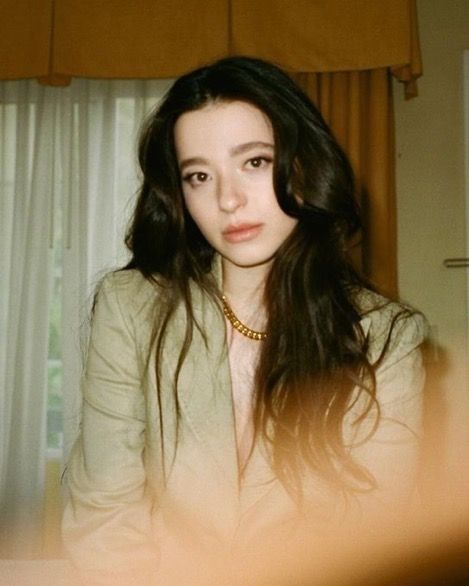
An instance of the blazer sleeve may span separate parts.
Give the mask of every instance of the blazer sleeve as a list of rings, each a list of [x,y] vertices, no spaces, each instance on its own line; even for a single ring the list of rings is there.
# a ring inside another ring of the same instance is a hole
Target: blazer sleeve
[[[382,352],[384,341],[388,340],[387,349],[383,356],[382,360],[378,360],[376,371],[376,398],[379,405],[379,418],[376,409],[372,409],[369,415],[363,422],[355,426],[352,456],[371,473],[376,483],[376,489],[363,493],[360,499],[363,509],[368,509],[377,514],[398,511],[402,505],[404,511],[408,505],[415,502],[422,441],[423,399],[425,375],[423,364],[421,346],[427,334],[427,323],[421,314],[415,313],[397,318],[390,332],[389,323],[383,328],[382,323],[370,331],[371,349],[375,357]]]
[[[105,277],[98,293],[92,319],[90,341],[82,383],[83,395],[83,409],[81,433],[72,451],[66,473],[69,495],[63,518],[63,537],[66,550],[88,584],[147,584],[157,565],[158,556],[151,538],[151,500],[147,492],[144,459],[145,433],[145,405],[139,368],[137,345],[131,322],[125,311],[131,303],[118,273]]]

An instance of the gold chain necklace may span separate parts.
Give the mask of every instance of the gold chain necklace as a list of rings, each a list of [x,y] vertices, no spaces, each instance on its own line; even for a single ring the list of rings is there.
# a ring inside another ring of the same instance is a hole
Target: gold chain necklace
[[[226,296],[222,295],[223,310],[224,314],[231,324],[233,328],[242,334],[250,339],[258,341],[264,341],[267,337],[267,333],[263,332],[259,332],[251,329],[241,322],[234,313],[228,303]]]

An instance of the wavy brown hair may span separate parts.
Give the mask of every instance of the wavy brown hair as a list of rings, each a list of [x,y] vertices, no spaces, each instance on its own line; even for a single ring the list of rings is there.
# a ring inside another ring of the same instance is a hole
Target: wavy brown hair
[[[269,446],[274,472],[293,494],[301,494],[301,479],[305,469],[311,468],[324,479],[339,487],[374,486],[371,474],[352,458],[343,433],[343,424],[357,388],[367,397],[361,415],[363,419],[372,409],[378,422],[379,410],[375,396],[375,364],[369,364],[368,341],[360,326],[361,314],[356,302],[356,292],[367,284],[350,263],[346,244],[361,227],[355,195],[354,179],[350,164],[315,106],[289,76],[272,64],[248,57],[230,57],[201,68],[178,79],[149,118],[141,135],[139,158],[143,179],[133,221],[126,240],[133,257],[127,268],[137,269],[147,278],[164,284],[170,292],[162,321],[155,332],[157,378],[165,334],[176,308],[183,304],[188,316],[185,338],[174,379],[176,402],[178,375],[197,326],[206,337],[211,334],[195,321],[190,286],[195,284],[215,300],[221,295],[211,274],[215,252],[205,239],[185,208],[174,142],[174,126],[180,115],[214,102],[240,100],[253,105],[266,114],[272,125],[275,144],[273,181],[280,209],[299,220],[292,233],[278,250],[267,279],[264,294],[268,336],[262,347],[255,377],[254,423],[257,437],[262,436]]]

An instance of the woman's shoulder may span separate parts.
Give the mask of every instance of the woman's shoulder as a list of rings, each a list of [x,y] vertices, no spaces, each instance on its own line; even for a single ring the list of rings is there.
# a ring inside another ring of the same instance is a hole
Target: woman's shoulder
[[[97,303],[107,301],[107,303],[118,307],[120,312],[133,321],[139,318],[146,319],[148,313],[160,305],[164,298],[167,290],[163,285],[155,280],[146,278],[138,269],[122,269],[107,273],[101,280],[98,286],[96,300]]]
[[[116,295],[119,299],[133,304],[158,294],[158,285],[154,282],[144,277],[140,271],[136,269],[120,269],[106,273],[99,283],[97,288],[98,294],[107,294]]]
[[[156,283],[147,279],[138,269],[119,269],[106,273],[100,282],[99,289],[103,289],[107,291],[114,291],[120,295],[131,297],[144,295],[155,294],[157,287]]]
[[[360,324],[364,334],[368,339],[370,351],[375,357],[380,355],[384,348],[388,353],[400,349],[410,349],[420,345],[428,335],[428,323],[423,314],[408,304],[389,299],[374,291],[363,288],[358,291],[355,298],[355,303],[361,317]]]

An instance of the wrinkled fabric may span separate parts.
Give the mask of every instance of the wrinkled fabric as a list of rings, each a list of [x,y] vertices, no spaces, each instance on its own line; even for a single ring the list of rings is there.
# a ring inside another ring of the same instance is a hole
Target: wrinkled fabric
[[[185,314],[178,309],[165,339],[158,399],[153,351],[148,359],[152,328],[159,322],[164,304],[163,290],[145,280],[138,271],[124,271],[106,276],[97,297],[83,383],[84,409],[81,433],[73,449],[67,471],[70,496],[63,520],[64,541],[69,555],[91,583],[114,584],[126,583],[157,584],[183,583],[181,575],[205,572],[210,563],[223,564],[234,555],[241,556],[273,534],[286,535],[302,522],[293,500],[272,473],[264,445],[256,445],[241,481],[239,475],[230,376],[223,315],[215,303],[194,289],[194,314],[208,333],[207,346],[197,328],[178,380],[178,408],[172,390],[173,376],[184,334]],[[415,489],[422,411],[423,368],[419,347],[425,335],[425,321],[418,313],[398,320],[391,336],[388,351],[377,371],[377,396],[382,413],[378,428],[368,437],[374,421],[373,414],[355,429],[352,408],[343,434],[353,442],[352,454],[373,473],[378,483],[377,489],[359,496],[351,508],[356,516],[367,515],[367,511],[398,507],[413,496]],[[377,360],[389,333],[390,323],[402,307],[364,290],[360,295],[363,316],[361,326],[370,339],[370,360]],[[312,476],[306,489],[308,523],[319,532],[342,521],[344,508],[321,480]]]

